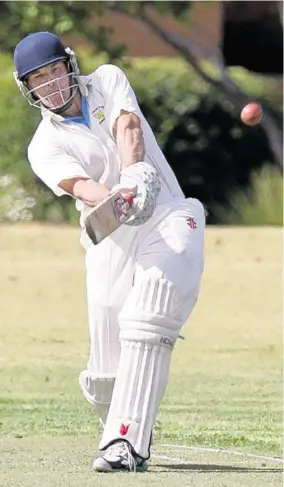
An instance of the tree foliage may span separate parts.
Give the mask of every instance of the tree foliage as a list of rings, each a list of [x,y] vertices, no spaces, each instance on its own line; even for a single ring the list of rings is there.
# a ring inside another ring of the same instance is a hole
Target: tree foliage
[[[109,60],[114,61],[124,53],[124,46],[119,44],[111,44],[109,39],[111,30],[102,26],[94,26],[92,20],[96,17],[100,17],[107,7],[106,2],[70,1],[55,1],[0,1],[0,48],[2,52],[6,52],[13,53],[15,46],[20,39],[32,32],[49,30],[60,36],[64,36],[72,34],[81,35],[87,39],[92,47],[94,52],[103,52],[107,53]]]

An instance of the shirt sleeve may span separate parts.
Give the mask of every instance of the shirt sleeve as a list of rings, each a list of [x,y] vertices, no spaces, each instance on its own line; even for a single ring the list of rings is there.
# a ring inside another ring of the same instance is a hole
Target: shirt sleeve
[[[100,90],[103,96],[105,105],[104,106],[104,113],[105,119],[111,134],[113,135],[113,126],[115,121],[119,116],[122,110],[135,113],[140,117],[141,113],[137,99],[128,79],[122,70],[116,66],[110,64],[101,66],[97,69],[96,73],[99,79]]]
[[[56,143],[42,144],[39,145],[39,141],[36,142],[32,141],[28,149],[28,158],[33,171],[58,197],[68,193],[58,186],[61,181],[66,179],[70,179],[77,177],[89,178],[90,177],[76,159],[66,153],[62,147]]]

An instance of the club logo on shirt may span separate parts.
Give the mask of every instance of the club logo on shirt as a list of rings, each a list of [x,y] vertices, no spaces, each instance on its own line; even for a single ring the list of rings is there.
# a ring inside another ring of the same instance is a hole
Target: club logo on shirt
[[[96,109],[92,111],[92,115],[97,119],[99,123],[102,123],[105,119],[104,113],[103,110],[104,107],[102,106],[98,106],[100,107],[94,108]]]

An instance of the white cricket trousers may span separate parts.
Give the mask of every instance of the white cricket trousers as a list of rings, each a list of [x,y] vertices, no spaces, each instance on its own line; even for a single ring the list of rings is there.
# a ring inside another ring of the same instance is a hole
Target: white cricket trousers
[[[120,353],[119,334],[120,330],[119,315],[133,286],[139,285],[140,277],[163,278],[172,283],[177,291],[175,299],[178,299],[180,329],[190,315],[197,300],[204,263],[204,238],[205,214],[203,205],[196,199],[189,198],[184,200],[173,200],[165,205],[158,207],[150,220],[140,227],[136,227],[123,225],[109,237],[96,246],[92,244],[86,250],[86,276],[90,342],[90,353],[87,369],[95,374],[116,374]],[[155,313],[155,303],[153,303],[153,313]]]

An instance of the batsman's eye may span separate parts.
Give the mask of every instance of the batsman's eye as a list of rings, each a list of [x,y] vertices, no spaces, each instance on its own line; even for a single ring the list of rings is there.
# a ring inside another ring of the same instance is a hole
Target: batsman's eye
[[[61,69],[61,65],[59,64],[55,65],[52,67],[52,72],[55,73],[60,73]]]
[[[38,75],[34,75],[32,79],[33,82],[37,82],[43,78],[43,75],[41,74],[36,74]]]

